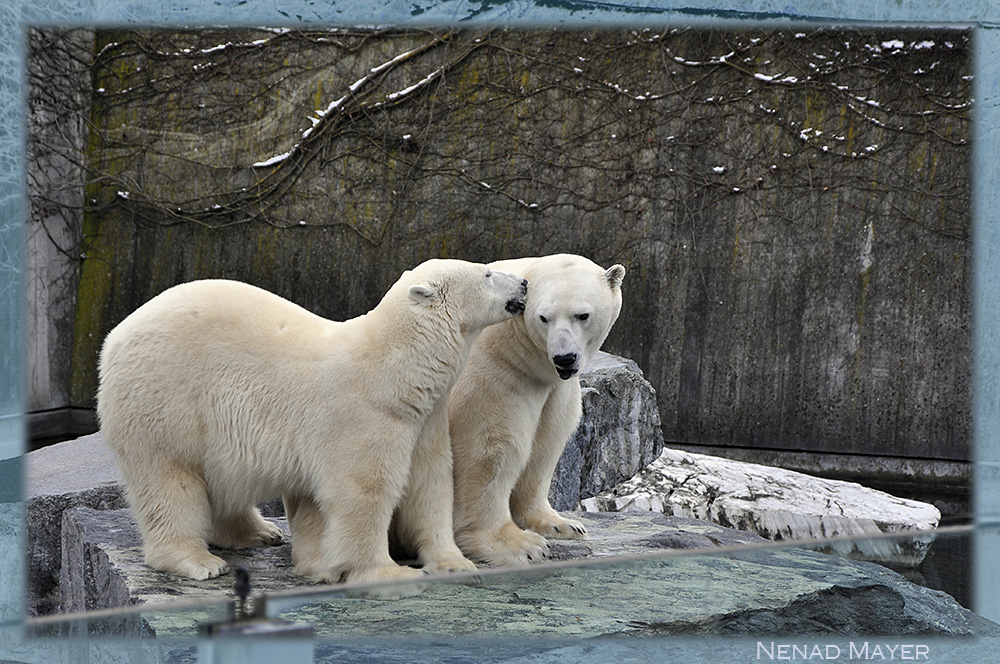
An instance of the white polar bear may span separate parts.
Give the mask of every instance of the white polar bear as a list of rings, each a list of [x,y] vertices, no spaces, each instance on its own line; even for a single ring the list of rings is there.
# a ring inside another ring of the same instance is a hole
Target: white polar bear
[[[147,565],[197,579],[211,578],[227,571],[227,562],[208,551],[208,542],[228,549],[282,542],[282,531],[262,518],[254,505],[283,494],[289,518],[296,572],[320,581],[370,581],[420,575],[422,571],[396,564],[388,552],[388,530],[395,511],[395,527],[415,544],[425,571],[475,570],[454,543],[451,518],[451,464],[447,433],[446,395],[463,367],[471,344],[485,327],[509,319],[523,311],[526,283],[521,277],[463,261],[431,260],[404,274],[371,312],[344,322],[329,321],[273,294],[249,285],[225,280],[198,281],[170,288],[136,310],[108,335],[101,353],[98,412],[107,444],[116,455],[142,535]]]
[[[485,330],[473,347],[466,368],[453,389],[449,402],[450,433],[454,458],[456,543],[472,559],[496,565],[519,565],[542,558],[549,550],[544,537],[586,537],[584,525],[561,517],[547,501],[553,471],[568,440],[577,428],[582,409],[579,373],[587,365],[606,338],[621,309],[624,267],[616,264],[607,270],[580,256],[563,254],[495,262],[491,268],[516,271],[531,283],[523,316]]]

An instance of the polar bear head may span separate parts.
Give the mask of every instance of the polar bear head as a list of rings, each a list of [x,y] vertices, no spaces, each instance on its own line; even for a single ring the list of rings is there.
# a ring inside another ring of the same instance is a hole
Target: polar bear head
[[[431,308],[458,322],[463,332],[476,331],[516,316],[524,311],[527,281],[518,275],[494,269],[482,264],[450,259],[431,259],[404,273],[399,283],[406,286],[406,292],[413,305]]]
[[[606,269],[581,256],[560,254],[535,259],[523,272],[531,285],[524,314],[524,323],[533,344],[545,352],[557,375],[564,380],[571,378],[587,366],[608,335],[621,310],[622,300],[621,286],[626,269],[618,264]]]

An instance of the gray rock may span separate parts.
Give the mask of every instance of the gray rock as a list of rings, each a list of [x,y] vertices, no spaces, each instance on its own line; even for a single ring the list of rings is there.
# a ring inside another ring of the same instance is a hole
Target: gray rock
[[[555,471],[549,496],[552,506],[558,510],[575,510],[581,499],[593,496],[632,477],[656,458],[664,447],[655,392],[634,361],[599,351],[590,366],[581,375],[580,380],[583,393],[583,415],[578,429],[568,442]]]
[[[28,615],[46,614],[57,609],[61,558],[63,512],[74,507],[83,506],[99,509],[120,509],[127,506],[112,455],[103,442],[102,436],[98,433],[44,448],[25,455],[26,492],[25,501],[28,527],[27,532],[28,563],[27,604]]]
[[[59,605],[62,612],[102,609],[149,603],[166,604],[181,598],[188,600],[224,599],[232,594],[233,576],[225,576],[205,581],[196,581],[152,569],[144,564],[141,537],[130,509],[97,510],[86,507],[75,507],[65,511],[63,516],[62,569],[59,586]],[[256,592],[266,592],[310,585],[307,580],[291,573],[290,544],[220,552],[233,569],[244,565],[251,573]],[[282,518],[274,520],[289,535],[286,521]]]
[[[582,501],[582,507],[589,511],[647,510],[707,520],[727,526],[755,532],[769,539],[831,539],[828,548],[842,555],[900,566],[915,567],[922,562],[934,537],[931,531],[939,524],[941,514],[933,505],[897,497],[850,482],[819,478],[792,471],[669,449],[664,449],[660,457],[634,477],[614,488]],[[912,537],[888,538],[873,537],[884,534],[912,533]]]
[[[346,640],[393,636],[397,638],[470,638],[487,634],[496,639],[536,637],[559,638],[642,636],[682,634],[748,634],[969,635],[981,620],[943,593],[924,589],[883,567],[802,549],[775,547],[756,535],[705,522],[649,513],[578,513],[573,516],[585,522],[592,537],[582,542],[552,541],[553,558],[567,562],[518,570],[482,569],[480,575],[428,578],[416,595],[393,600],[311,584],[291,572],[289,545],[240,551],[216,551],[231,564],[250,568],[255,591],[272,593],[267,602],[272,614],[295,623],[313,625],[317,636]],[[74,507],[65,514],[64,536],[82,541],[63,545],[67,556],[80,556],[79,561],[67,560],[65,585],[81,585],[84,591],[66,588],[67,601],[93,608],[145,604],[142,628],[160,637],[189,636],[225,602],[233,598],[231,575],[199,583],[145,568],[134,523],[126,510],[102,511]],[[201,609],[169,609],[178,599],[216,601]]]

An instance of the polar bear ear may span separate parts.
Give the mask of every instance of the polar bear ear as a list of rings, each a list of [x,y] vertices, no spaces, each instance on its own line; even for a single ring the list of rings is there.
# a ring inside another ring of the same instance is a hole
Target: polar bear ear
[[[606,271],[605,276],[609,284],[612,289],[620,288],[625,274],[625,268],[619,264],[615,264]]]
[[[439,287],[431,284],[424,283],[413,285],[409,287],[408,292],[411,298],[420,305],[428,305],[434,301],[441,299],[441,291]]]

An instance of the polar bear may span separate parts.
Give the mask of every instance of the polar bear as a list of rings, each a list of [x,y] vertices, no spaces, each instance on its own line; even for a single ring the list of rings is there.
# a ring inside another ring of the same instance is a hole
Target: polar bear
[[[395,563],[387,550],[390,522],[415,544],[425,571],[475,570],[454,543],[451,518],[451,463],[447,435],[446,396],[467,359],[471,345],[483,329],[522,313],[527,285],[523,278],[479,264],[452,260],[431,260],[403,274],[371,312],[344,322],[329,321],[271,293],[243,283],[223,280],[195,281],[166,290],[132,313],[107,336],[100,355],[98,412],[106,443],[115,453],[143,539],[147,565],[199,580],[225,573],[228,563],[208,550],[208,542],[227,549],[282,542],[282,531],[262,518],[255,505],[283,494],[290,523],[296,572],[322,582],[364,582],[421,575],[422,571]]]
[[[515,271],[531,283],[524,315],[485,330],[473,346],[466,369],[456,383],[449,400],[450,433],[454,458],[454,522],[458,546],[472,559],[495,565],[520,565],[542,558],[549,550],[544,537],[585,538],[584,525],[561,517],[547,502],[551,478],[564,446],[579,424],[582,408],[579,375],[602,345],[621,310],[624,267],[616,264],[606,270],[584,257],[562,254],[494,262],[491,268]]]

